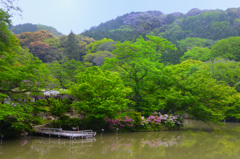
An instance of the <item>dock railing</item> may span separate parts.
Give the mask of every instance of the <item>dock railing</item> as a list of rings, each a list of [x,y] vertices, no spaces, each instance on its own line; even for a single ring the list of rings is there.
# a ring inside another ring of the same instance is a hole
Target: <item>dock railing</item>
[[[62,130],[62,128],[40,128],[36,131],[39,133],[46,134],[50,136],[52,135],[59,136],[57,137],[63,136],[71,138],[71,139],[76,138],[85,138],[94,137],[96,134],[96,132],[94,132],[91,130],[86,130],[74,131]]]

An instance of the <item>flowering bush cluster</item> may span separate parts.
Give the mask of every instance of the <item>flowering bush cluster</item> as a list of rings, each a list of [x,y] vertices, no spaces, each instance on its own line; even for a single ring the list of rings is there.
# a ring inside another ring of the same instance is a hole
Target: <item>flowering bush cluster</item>
[[[160,116],[163,120],[163,124],[168,128],[173,128],[177,126],[181,126],[183,124],[183,120],[181,116],[179,115],[171,115],[173,114],[169,115],[165,114]]]
[[[167,127],[168,128],[173,128],[179,126],[181,126],[183,121],[183,120],[180,115],[173,115],[163,114],[165,115],[155,116],[152,115],[147,118],[147,122],[151,124],[158,125],[162,124],[161,123]]]
[[[108,119],[110,118],[106,117],[106,122],[110,130],[116,130],[118,128],[132,128],[133,126],[133,119],[129,118],[131,117],[126,116],[125,117],[118,119]]]
[[[147,120],[148,123],[159,125],[161,124],[161,118],[160,117],[151,115],[151,116],[148,117]]]
[[[163,114],[165,115],[156,116],[150,115],[146,120],[142,115],[142,117],[140,116],[141,119],[138,119],[137,122],[135,121],[131,118],[127,116],[123,117],[119,119],[108,119],[110,118],[106,117],[106,122],[110,130],[124,129],[130,129],[134,127],[135,128],[144,128],[152,130],[161,130],[161,126],[163,125],[168,128],[173,128],[182,126],[183,122],[183,120],[181,116],[179,115],[173,115]],[[139,127],[139,125],[141,126],[143,127]]]

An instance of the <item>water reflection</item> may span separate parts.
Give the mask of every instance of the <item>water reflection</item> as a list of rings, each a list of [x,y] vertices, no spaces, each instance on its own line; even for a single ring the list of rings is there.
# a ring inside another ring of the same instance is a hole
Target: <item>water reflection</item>
[[[54,158],[62,159],[69,158],[73,159],[77,158],[98,159],[106,158],[110,159],[114,158],[135,158],[142,159],[146,158],[175,159],[209,159],[207,158],[216,159],[235,159],[240,158],[240,124],[236,123],[228,124],[224,127],[220,127],[206,126],[205,130],[203,126],[200,130],[193,127],[199,124],[195,122],[190,122],[186,129],[180,131],[158,132],[125,133],[113,134],[105,134],[96,136],[96,138],[84,140],[75,140],[51,138],[24,138],[20,140],[4,141],[2,147],[0,144],[0,159],[29,159],[33,158],[50,159]]]

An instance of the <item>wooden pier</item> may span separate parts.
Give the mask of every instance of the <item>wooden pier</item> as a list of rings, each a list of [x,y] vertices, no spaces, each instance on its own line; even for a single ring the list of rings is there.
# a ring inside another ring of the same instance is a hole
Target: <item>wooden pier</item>
[[[96,132],[94,132],[91,130],[72,131],[69,131],[63,130],[60,128],[38,128],[38,130],[34,133],[37,135],[47,136],[52,137],[63,137],[71,139],[81,139],[85,138],[86,139],[92,137],[94,137],[96,134]]]

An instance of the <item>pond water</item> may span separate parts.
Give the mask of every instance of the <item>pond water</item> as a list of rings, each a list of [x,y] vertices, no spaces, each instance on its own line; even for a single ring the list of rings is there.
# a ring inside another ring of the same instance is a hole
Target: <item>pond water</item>
[[[101,135],[99,133],[95,138],[87,139],[79,139],[75,140],[41,137],[27,137],[16,140],[3,140],[0,146],[0,159],[78,159],[82,158],[87,159],[163,159],[240,159],[240,123],[228,123],[223,127],[208,125],[196,121],[186,120],[185,123],[185,128],[178,131],[145,132],[131,133],[105,133]]]

